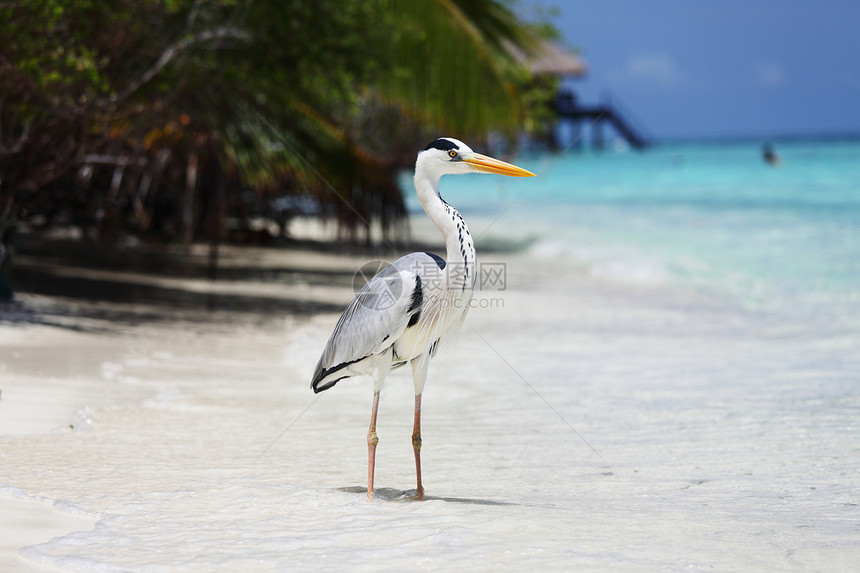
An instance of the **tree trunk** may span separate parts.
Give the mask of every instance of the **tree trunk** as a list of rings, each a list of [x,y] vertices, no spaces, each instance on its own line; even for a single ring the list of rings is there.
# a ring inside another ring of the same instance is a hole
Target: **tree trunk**
[[[198,155],[195,149],[189,153],[186,172],[186,185],[183,209],[183,220],[184,242],[189,245],[192,241],[194,236],[193,219],[194,221],[194,204],[195,192],[198,174]]]

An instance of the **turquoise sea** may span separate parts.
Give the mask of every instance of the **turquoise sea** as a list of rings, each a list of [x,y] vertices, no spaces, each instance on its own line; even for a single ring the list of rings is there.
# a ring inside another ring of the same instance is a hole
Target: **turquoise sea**
[[[607,279],[645,283],[677,282],[731,296],[743,305],[761,309],[788,309],[820,318],[860,316],[860,140],[776,142],[775,148],[783,163],[773,167],[762,160],[762,142],[662,144],[643,151],[570,151],[565,153],[522,156],[513,161],[539,175],[533,179],[478,176],[445,179],[442,185],[442,195],[466,216],[479,243],[515,237],[532,239],[531,252],[537,257],[563,257],[582,267],[584,272]],[[408,193],[410,209],[421,212],[413,193]]]

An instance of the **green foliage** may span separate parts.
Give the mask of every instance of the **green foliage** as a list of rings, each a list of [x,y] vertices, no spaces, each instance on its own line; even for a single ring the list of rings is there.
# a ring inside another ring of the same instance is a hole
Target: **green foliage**
[[[240,188],[251,188],[262,201],[268,195],[308,195],[347,229],[360,229],[376,219],[385,229],[405,213],[394,179],[395,168],[414,161],[415,146],[430,132],[479,137],[491,130],[517,132],[531,112],[521,99],[524,72],[512,61],[505,46],[512,44],[528,51],[533,32],[500,0],[374,0],[285,2],[280,0],[24,0],[0,4],[4,42],[0,47],[0,210],[37,210],[70,200],[64,189],[73,188],[93,218],[98,211],[118,218],[121,225],[160,231],[193,225],[199,235],[205,218],[237,208]],[[192,221],[177,214],[193,206]]]
[[[504,46],[505,41],[523,44],[529,38],[511,11],[502,4],[488,0],[441,0],[437,2],[393,2],[395,8],[389,12],[395,41],[385,43],[388,67],[375,84],[383,95],[422,122],[448,132],[481,135],[491,129],[512,128],[521,124],[522,113],[509,69],[514,64]]]

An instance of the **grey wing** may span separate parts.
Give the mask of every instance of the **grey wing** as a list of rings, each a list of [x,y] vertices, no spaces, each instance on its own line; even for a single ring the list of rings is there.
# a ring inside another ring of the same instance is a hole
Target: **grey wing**
[[[311,386],[317,393],[333,386],[342,379],[354,375],[347,368],[389,348],[403,333],[412,320],[420,313],[424,287],[422,277],[434,269],[438,270],[444,267],[444,261],[438,257],[425,253],[414,253],[399,259],[373,277],[359,292],[341,316],[324,350],[315,370]]]

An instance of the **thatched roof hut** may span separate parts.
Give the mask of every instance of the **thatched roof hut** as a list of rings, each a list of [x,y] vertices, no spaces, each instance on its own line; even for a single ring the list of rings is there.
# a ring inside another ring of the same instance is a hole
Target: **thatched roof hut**
[[[525,63],[533,74],[538,75],[544,74],[568,77],[580,77],[586,75],[588,68],[583,60],[558,42],[546,40],[540,40],[533,55],[528,55],[512,46],[508,48],[512,54],[519,62]]]

